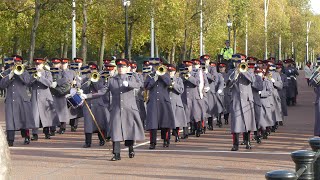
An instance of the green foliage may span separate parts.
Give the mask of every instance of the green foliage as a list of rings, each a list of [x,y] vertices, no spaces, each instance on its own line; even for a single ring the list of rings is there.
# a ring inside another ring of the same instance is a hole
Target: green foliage
[[[150,53],[150,20],[152,13],[154,16],[156,41],[160,56],[166,59],[173,53],[177,62],[182,60],[184,54],[189,58],[197,58],[199,53],[199,38],[200,30],[199,25],[200,11],[199,0],[132,0],[129,9],[129,17],[130,39],[132,39],[132,46],[131,51],[134,57],[148,57]],[[228,37],[228,29],[226,25],[228,13],[233,21],[231,41],[233,41],[233,29],[237,34],[237,52],[245,52],[245,26],[248,25],[248,35],[249,55],[262,58],[264,53],[264,0],[203,0],[203,26],[205,53],[215,56]],[[306,37],[306,21],[312,21],[309,37],[310,41],[310,49],[314,49],[316,53],[320,53],[320,16],[311,13],[309,0],[270,0],[268,18],[268,49],[270,54],[278,54],[279,35],[282,37],[282,51],[287,57],[291,56],[291,46],[293,42],[296,52],[296,60],[304,61]],[[99,52],[102,33],[105,32],[105,59],[124,51],[124,8],[121,0],[87,0],[88,5],[87,9],[88,19],[87,33],[88,43],[88,60],[97,61],[99,57]],[[67,1],[61,0],[52,1],[42,8],[39,26],[37,30],[35,57],[61,57],[62,45],[67,45],[69,58],[71,54],[71,0]],[[30,45],[30,37],[34,13],[35,0],[0,0],[0,53],[6,56],[18,51],[26,58]],[[77,48],[79,53],[81,38],[81,31],[83,19],[82,12],[82,0],[77,0],[76,16],[77,28]],[[41,0],[43,4],[47,0]]]

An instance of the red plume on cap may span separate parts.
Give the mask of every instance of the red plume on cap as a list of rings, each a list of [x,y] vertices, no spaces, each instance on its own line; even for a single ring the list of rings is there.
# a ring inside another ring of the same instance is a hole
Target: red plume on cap
[[[16,61],[22,61],[23,60],[22,56],[16,55],[12,55],[13,60]]]
[[[63,58],[61,59],[62,63],[68,63],[70,60],[67,58]]]
[[[191,62],[192,60],[193,64],[201,64],[201,61],[198,59],[192,59]]]
[[[183,61],[183,64],[186,66],[192,66],[193,65],[192,61],[186,60],[187,61]]]
[[[33,59],[34,63],[39,64],[44,63],[46,61],[42,58],[35,58]]]
[[[121,65],[128,66],[129,65],[129,61],[125,59],[117,59],[116,61],[116,65]]]
[[[61,60],[58,58],[53,58],[52,57],[51,62],[55,64],[61,63]]]
[[[78,63],[82,63],[83,61],[83,59],[81,58],[76,57],[75,59],[74,57],[74,62]]]
[[[112,60],[106,59],[102,61],[105,63],[103,64],[109,64],[111,61]]]

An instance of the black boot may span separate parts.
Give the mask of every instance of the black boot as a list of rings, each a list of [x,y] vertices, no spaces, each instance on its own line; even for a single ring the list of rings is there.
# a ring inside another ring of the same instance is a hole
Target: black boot
[[[150,143],[149,149],[155,149],[156,145],[155,143]]]
[[[85,133],[85,145],[84,143],[83,148],[87,148],[91,147],[92,137],[92,133]]]
[[[71,132],[76,132],[77,130],[77,126],[71,126]]]
[[[32,141],[38,141],[38,134],[33,134],[31,140]]]
[[[45,134],[45,139],[51,139],[50,134]]]
[[[133,147],[134,146],[129,146],[129,158],[134,158],[135,154]]]
[[[188,137],[188,133],[189,135],[188,131],[188,127],[183,127],[183,137],[182,135],[181,139],[187,139]]]
[[[196,131],[196,137],[200,137],[201,133],[201,121],[200,121],[196,123],[197,128]]]
[[[111,160],[112,161],[116,161],[121,160],[120,153],[115,153]]]
[[[224,113],[225,125],[228,125],[229,123],[228,119],[229,117],[229,113],[225,114]]]
[[[60,128],[58,131],[59,134],[64,134],[65,133],[65,129],[64,128]]]
[[[231,150],[232,151],[238,151],[239,147],[239,133],[233,133],[233,146]]]
[[[252,149],[250,141],[250,131],[245,133],[246,141],[246,149]]]
[[[163,147],[167,148],[165,147],[169,147],[169,140],[165,140],[164,138]]]
[[[28,136],[26,136],[24,141],[24,145],[30,144],[30,137]]]
[[[247,141],[247,134],[245,133],[243,133],[243,140],[241,144],[239,145],[246,145],[247,143],[246,139]]]
[[[283,121],[280,121],[279,124],[281,126],[283,126]]]
[[[8,141],[8,146],[11,147],[13,146],[13,142],[15,141]]]
[[[208,119],[208,130],[212,131],[213,129],[213,119],[214,118],[210,117]]]
[[[218,114],[217,119],[217,125],[220,129],[222,127],[221,114],[222,113]]]
[[[99,142],[99,146],[104,146],[105,144],[105,140],[104,140],[102,135],[99,133],[98,134]],[[102,131],[102,133],[103,133],[103,132]]]
[[[190,131],[189,135],[195,135],[196,134],[195,130],[196,132],[196,124],[197,123],[193,122],[191,124],[190,122],[191,132]]]

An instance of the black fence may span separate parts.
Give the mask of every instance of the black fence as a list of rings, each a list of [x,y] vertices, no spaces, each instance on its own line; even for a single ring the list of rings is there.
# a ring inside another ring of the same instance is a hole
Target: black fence
[[[308,150],[302,150],[296,151],[291,153],[291,157],[295,164],[295,171],[283,170],[278,170],[267,172],[264,177],[268,180],[320,180],[320,157],[319,159],[320,151],[320,138],[312,138],[308,141],[312,149],[312,151]]]

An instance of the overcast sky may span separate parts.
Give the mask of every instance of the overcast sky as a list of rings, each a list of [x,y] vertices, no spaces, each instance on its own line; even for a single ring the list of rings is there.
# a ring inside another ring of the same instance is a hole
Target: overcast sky
[[[316,14],[320,14],[320,0],[311,0],[311,5],[313,10]]]

